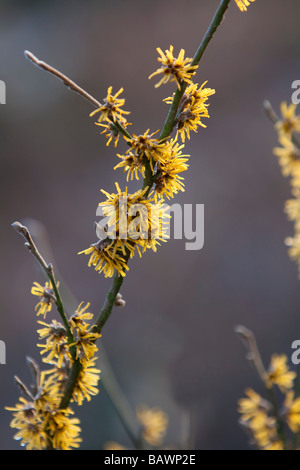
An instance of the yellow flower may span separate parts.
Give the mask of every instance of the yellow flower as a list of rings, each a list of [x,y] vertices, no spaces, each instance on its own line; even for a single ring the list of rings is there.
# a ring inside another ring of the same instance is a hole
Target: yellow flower
[[[47,357],[43,358],[43,362],[47,363],[51,363],[54,358],[58,358],[58,367],[60,367],[65,358],[70,356],[69,350],[67,346],[67,333],[65,327],[54,319],[50,324],[45,323],[41,321],[37,322],[45,327],[38,330],[39,335],[42,340],[46,338],[46,344],[38,344],[37,346],[42,348],[41,354],[49,353]]]
[[[70,349],[74,344],[76,348],[76,359],[80,358],[79,359],[82,364],[84,364],[93,357],[95,353],[98,349],[94,342],[102,335],[101,334],[92,332],[93,325],[86,322],[86,320],[90,320],[93,318],[93,314],[85,311],[90,307],[90,303],[87,303],[86,306],[82,306],[84,302],[81,302],[74,314],[71,317],[69,321],[72,333],[75,339],[74,343],[68,345]]]
[[[168,425],[168,418],[167,414],[158,408],[150,408],[145,405],[140,405],[137,409],[137,417],[142,426],[143,430],[142,433],[144,438],[150,445],[157,446],[161,445],[167,429]]]
[[[16,404],[15,407],[5,407],[5,409],[9,411],[13,411],[13,419],[10,424],[10,427],[20,429],[24,422],[28,423],[32,422],[33,424],[36,420],[37,412],[36,408],[34,404],[34,400],[30,401],[21,396],[19,399],[19,403]]]
[[[256,0],[235,0],[238,7],[241,11],[247,11],[247,8],[250,4],[250,2],[254,2]]]
[[[90,320],[93,318],[93,314],[85,311],[90,307],[90,303],[88,303],[84,306],[83,307],[84,302],[81,302],[73,315],[71,316],[70,321],[70,325],[73,330],[75,329],[79,329],[86,324],[86,320]]]
[[[114,140],[114,145],[116,148],[119,140],[119,136],[120,134],[118,128],[114,125],[113,121],[106,124],[102,124],[101,122],[95,122],[95,124],[104,128],[101,134],[106,134],[106,138],[108,139],[106,144],[108,147],[112,140]],[[125,129],[130,123],[125,122],[127,121],[122,120],[122,124]]]
[[[91,359],[94,355],[98,348],[95,343],[96,339],[100,338],[102,334],[90,332],[90,326],[86,325],[77,330],[77,338],[75,343],[69,344],[69,348],[75,345],[76,349],[76,359],[80,358],[79,359],[82,364],[85,364],[87,360]]]
[[[295,372],[289,370],[287,363],[288,359],[286,355],[272,355],[271,361],[269,369],[266,375],[266,383],[267,387],[270,387],[274,384],[278,386],[283,393],[293,387],[293,382],[296,376]]]
[[[74,413],[69,409],[66,410],[53,410],[48,413],[48,419],[47,426],[50,435],[53,448],[57,450],[69,450],[72,448],[78,448],[82,440],[79,436],[81,430],[80,425],[79,427],[80,422],[78,418],[72,418],[68,415]]]
[[[185,141],[185,135],[190,139],[190,131],[197,132],[198,126],[206,127],[202,121],[203,118],[209,118],[208,108],[209,104],[207,102],[208,98],[214,94],[215,94],[215,90],[210,88],[205,88],[207,81],[198,88],[198,84],[192,84],[187,87],[181,101],[179,113],[177,117],[177,127],[183,142]],[[163,100],[168,104],[172,104],[174,93],[173,96]]]
[[[266,412],[270,407],[269,403],[253,390],[249,388],[245,392],[248,398],[243,398],[238,401],[238,412],[242,415],[242,419],[246,421],[250,420],[261,415],[265,416]]]
[[[114,441],[107,441],[104,446],[104,450],[110,451],[117,450],[127,450],[126,447],[125,447]]]
[[[300,162],[295,162],[292,169],[291,176],[291,187],[299,189],[300,187]]]
[[[150,163],[151,169],[153,171],[155,163],[164,161],[168,155],[168,144],[151,137],[158,132],[158,130],[149,135],[150,129],[147,129],[144,134],[136,136],[138,135],[133,134],[131,138],[124,137],[130,147],[126,153],[132,153],[136,159],[140,159],[139,160],[142,165],[144,156],[148,159]]]
[[[92,245],[88,248],[78,253],[78,254],[82,254],[91,255],[87,266],[94,266],[96,271],[100,273],[103,272],[105,277],[112,277],[117,270],[118,274],[124,277],[126,273],[124,272],[129,269],[124,258],[117,253],[113,254],[112,250],[108,247],[103,247],[99,242]]]
[[[21,445],[26,447],[29,450],[39,450],[47,448],[50,436],[46,432],[48,421],[48,414],[50,410],[57,409],[60,403],[61,395],[59,391],[59,385],[52,375],[46,378],[47,373],[40,373],[37,369],[35,372],[35,383],[30,390],[17,378],[17,382],[23,396],[19,400],[15,407],[6,407],[6,409],[13,412],[13,419],[10,424],[11,427],[18,429],[18,433],[13,437],[21,441]]]
[[[285,135],[290,136],[293,132],[300,133],[300,116],[296,114],[297,105],[292,103],[288,106],[287,102],[281,102],[281,109],[282,119],[278,121],[275,125],[275,127],[279,133]]]
[[[287,393],[286,398],[284,404],[285,408],[285,412],[284,415],[286,419],[288,425],[292,431],[293,433],[297,433],[299,431],[300,425],[300,397],[294,399],[294,391],[293,393],[292,391]]]
[[[197,132],[199,126],[205,128],[207,127],[202,121],[203,118],[208,118],[210,117],[208,113],[207,108],[200,102],[198,102],[193,99],[191,103],[181,112],[178,118],[177,128],[181,138],[184,143],[186,136],[190,140],[190,131]]]
[[[95,367],[95,362],[96,358],[94,358],[85,362],[79,374],[79,376],[73,392],[72,399],[77,402],[80,407],[84,400],[90,401],[92,396],[97,395],[99,391],[97,387],[100,376],[100,370]]]
[[[20,445],[24,447],[28,450],[42,450],[47,448],[48,442],[48,438],[46,433],[44,429],[44,422],[37,422],[31,423],[33,422],[24,421],[18,432],[14,435],[14,439],[20,441]],[[11,423],[11,427],[15,427],[12,425]]]
[[[241,423],[246,430],[250,433],[253,438],[254,442],[260,449],[267,450],[282,450],[283,445],[278,436],[276,425],[276,419],[268,414],[268,413],[272,411],[272,407],[270,403],[262,398],[262,397],[253,390],[249,388],[246,391],[247,398],[243,398],[238,401],[238,410],[241,415]]]
[[[191,103],[192,97],[195,101],[200,102],[206,107],[208,106],[207,102],[208,98],[216,93],[215,89],[208,88],[204,88],[208,81],[206,81],[199,87],[198,83],[191,83],[186,89],[182,98],[181,102],[181,106],[184,107]],[[173,100],[175,94],[173,92],[173,95],[162,100],[168,104],[172,104]]]
[[[258,447],[264,450],[271,450],[273,446],[278,450],[284,446],[283,445],[279,438],[277,433],[276,420],[274,417],[270,417],[265,413],[251,420],[249,424],[249,427],[253,434],[253,437]]]
[[[37,296],[40,297],[39,301],[35,308],[36,312],[37,310],[37,315],[44,315],[44,319],[46,315],[46,314],[51,311],[52,307],[52,305],[55,301],[56,300],[54,294],[52,287],[51,287],[49,282],[46,282],[44,287],[42,287],[39,283],[35,282],[34,281],[31,291],[32,294]]]
[[[173,53],[173,47],[174,46],[170,45],[170,50],[165,50],[165,54],[160,48],[157,48],[157,52],[159,53],[158,61],[161,62],[162,66],[149,76],[149,79],[158,74],[163,74],[163,76],[159,82],[154,86],[157,87],[170,81],[176,81],[177,86],[180,91],[181,87],[181,81],[188,83],[192,83],[191,78],[198,66],[199,65],[191,65],[193,59],[189,58],[184,58],[185,53],[184,49],[181,49],[178,58],[174,58]]]
[[[286,177],[292,175],[292,176],[298,171],[300,171],[300,151],[293,143],[290,136],[282,133],[279,137],[279,141],[282,147],[278,147],[274,148],[273,153],[278,157],[278,161],[280,166],[282,170],[282,174]]]
[[[125,271],[129,269],[126,261],[129,257],[133,257],[136,250],[141,257],[141,252],[145,252],[149,247],[155,251],[160,241],[164,241],[168,238],[167,231],[167,226],[170,216],[168,213],[168,207],[164,206],[162,198],[157,204],[154,204],[155,200],[151,193],[146,199],[145,195],[149,188],[139,190],[132,194],[128,194],[128,190],[122,191],[116,182],[117,193],[111,193],[101,190],[106,195],[107,199],[99,204],[102,210],[102,214],[108,219],[105,238],[92,245],[81,253],[90,254],[89,266],[93,265],[98,272],[104,272],[105,277],[111,277],[116,270],[120,276],[125,276]]]
[[[272,443],[271,441],[270,444],[266,446],[265,446],[264,450],[268,451],[280,451],[284,450],[283,442],[279,439],[275,439]]]
[[[53,375],[46,376],[46,374],[42,372],[40,378],[40,383],[36,393],[34,397],[34,401],[36,409],[43,412],[49,408],[58,407],[61,397],[60,388]]]
[[[168,199],[171,198],[180,191],[184,191],[184,185],[183,180],[185,179],[181,176],[179,174],[188,169],[188,165],[185,163],[188,161],[189,155],[182,155],[181,149],[185,146],[177,144],[177,138],[170,140],[169,151],[169,155],[167,159],[159,164],[157,176],[155,180],[155,198],[157,201],[157,196],[161,197],[166,196]]]
[[[113,168],[115,169],[124,167],[124,172],[128,171],[127,172],[127,180],[128,182],[130,177],[131,182],[134,178],[138,180],[139,180],[139,172],[143,179],[144,177],[145,179],[145,169],[143,160],[143,156],[135,155],[131,152],[127,155],[121,155],[119,154],[117,155],[122,161]]]
[[[123,87],[114,95],[112,95],[112,89],[111,85],[108,89],[106,98],[104,100],[103,104],[97,109],[90,113],[90,117],[93,117],[95,114],[100,113],[98,120],[100,122],[110,120],[114,122],[118,121],[122,124],[127,122],[123,114],[130,114],[130,113],[121,109],[121,107],[125,104],[125,100],[117,97],[123,92]]]
[[[293,195],[295,195],[295,198],[286,201],[285,206],[285,213],[287,214],[288,220],[295,222],[294,223],[296,233],[300,233],[300,190],[298,189],[293,191]]]

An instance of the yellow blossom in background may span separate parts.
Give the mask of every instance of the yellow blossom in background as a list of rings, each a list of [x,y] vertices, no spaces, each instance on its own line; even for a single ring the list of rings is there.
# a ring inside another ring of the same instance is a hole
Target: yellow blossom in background
[[[108,89],[106,98],[104,100],[103,105],[102,105],[91,113],[90,114],[90,118],[99,113],[101,113],[97,121],[100,122],[107,120],[111,120],[114,122],[118,121],[122,124],[127,122],[123,114],[131,114],[128,112],[120,108],[125,104],[125,99],[118,98],[120,94],[124,91],[122,87],[115,95],[112,95],[112,89],[111,85]]]
[[[37,315],[43,315],[45,319],[46,314],[51,311],[52,307],[52,305],[55,301],[56,300],[54,294],[54,292],[49,282],[46,282],[44,287],[39,284],[38,282],[34,282],[31,291],[32,294],[37,296],[40,298],[38,303],[36,306],[35,310],[37,311]]]
[[[287,393],[286,398],[284,404],[285,409],[284,411],[284,415],[288,425],[292,431],[292,432],[296,433],[299,431],[300,427],[300,397],[294,399],[294,392],[292,391]]]
[[[273,385],[277,385],[283,393],[293,387],[293,383],[296,376],[295,372],[290,370],[287,364],[288,359],[286,355],[277,355],[273,354],[271,358],[271,362],[266,377],[266,383],[267,387],[271,387]]]
[[[125,447],[118,443],[114,441],[110,441],[106,442],[103,449],[108,451],[119,450],[127,450],[126,447]]]
[[[269,443],[269,445],[265,446],[264,450],[269,451],[280,451],[284,450],[284,446],[282,441],[281,440],[277,438]]]
[[[285,212],[289,220],[294,223],[294,236],[286,238],[285,243],[289,248],[288,253],[291,259],[296,262],[298,266],[299,278],[300,280],[300,144],[296,134],[300,132],[300,115],[296,114],[297,106],[292,103],[289,105],[285,102],[281,102],[281,117],[275,125],[278,135],[278,139],[281,146],[274,148],[273,153],[278,157],[278,161],[281,168],[283,176],[289,176],[292,190],[293,199],[289,199],[285,204]]]
[[[274,148],[273,153],[278,157],[278,161],[281,168],[283,176],[287,177],[288,176],[294,176],[298,172],[300,172],[300,150],[296,147],[292,141],[290,136],[284,134],[279,136],[279,142],[282,147],[278,147]]]
[[[272,407],[270,403],[264,399],[252,389],[248,388],[246,391],[247,398],[243,398],[238,401],[238,411],[241,415],[241,424],[251,435],[257,447],[264,450],[283,450],[283,445],[277,433],[276,419],[268,414],[272,412]]]
[[[167,429],[168,425],[168,418],[167,414],[158,408],[150,408],[145,405],[140,405],[137,409],[136,413],[137,417],[143,428],[142,434],[144,439],[151,445],[156,446],[161,445]]]
[[[269,416],[265,413],[264,415],[260,415],[259,418],[250,421],[249,428],[253,434],[253,437],[257,446],[263,450],[283,450],[283,444],[278,435],[277,430],[277,423],[275,418]]]
[[[300,190],[300,164],[295,164],[291,173],[291,179],[290,183],[292,188],[299,188]]]
[[[295,231],[300,234],[300,190],[299,188],[292,190],[292,193],[295,197],[292,199],[286,201],[285,206],[285,213],[287,214],[288,220],[293,221],[294,223]]]
[[[238,412],[242,415],[242,419],[247,421],[257,417],[257,416],[261,414],[265,415],[266,412],[270,407],[269,403],[253,390],[249,387],[245,392],[248,398],[243,398],[238,401]]]
[[[250,6],[250,2],[254,2],[256,0],[235,0],[238,7],[241,11],[247,11],[247,7]]]
[[[191,83],[191,77],[195,72],[199,65],[191,65],[193,59],[189,58],[184,58],[185,53],[184,49],[181,49],[178,58],[173,57],[173,47],[171,44],[169,50],[165,50],[165,54],[158,46],[157,51],[159,54],[158,61],[163,65],[148,77],[150,79],[157,74],[162,74],[163,76],[159,82],[154,86],[157,87],[170,81],[176,81],[177,86],[180,91],[181,87],[181,81]]]
[[[288,106],[287,102],[281,102],[281,113],[282,117],[275,125],[276,130],[281,134],[290,136],[293,132],[300,133],[300,115],[296,115],[297,105],[292,103]]]

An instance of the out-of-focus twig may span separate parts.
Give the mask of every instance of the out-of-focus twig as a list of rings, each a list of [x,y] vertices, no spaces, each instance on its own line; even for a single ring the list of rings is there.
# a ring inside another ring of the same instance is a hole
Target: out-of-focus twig
[[[266,375],[266,371],[264,366],[259,352],[254,334],[250,330],[243,326],[240,325],[235,327],[234,332],[239,336],[246,348],[247,352],[246,359],[252,362],[261,380],[265,383]]]
[[[275,126],[279,121],[280,123],[280,119],[274,110],[271,104],[268,100],[265,100],[263,103],[263,107],[266,114],[269,119],[274,125]],[[298,137],[293,133],[292,136],[292,141],[297,148],[300,149],[300,141]]]

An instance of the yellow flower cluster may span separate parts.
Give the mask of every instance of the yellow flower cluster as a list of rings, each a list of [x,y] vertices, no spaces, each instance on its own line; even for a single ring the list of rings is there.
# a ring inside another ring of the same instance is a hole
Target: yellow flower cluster
[[[292,191],[293,198],[287,201],[285,205],[285,211],[289,220],[294,223],[294,236],[286,238],[286,245],[289,246],[289,256],[297,262],[300,277],[300,141],[296,138],[300,133],[300,115],[296,115],[296,104],[281,103],[281,117],[275,125],[276,130],[278,134],[278,139],[281,146],[274,149],[274,153],[278,158],[279,164],[285,177],[289,177]]]
[[[79,253],[89,255],[88,265],[94,267],[97,272],[103,272],[105,277],[111,277],[116,273],[120,276],[125,276],[128,270],[127,261],[137,252],[140,256],[148,249],[156,250],[161,241],[166,241],[170,216],[164,203],[164,197],[170,199],[184,189],[182,173],[187,170],[189,155],[183,154],[185,138],[189,139],[191,130],[196,132],[199,126],[204,127],[203,118],[209,118],[207,100],[216,91],[205,87],[206,82],[200,87],[191,80],[198,66],[192,64],[192,59],[184,57],[186,52],[181,48],[178,57],[174,57],[172,45],[165,53],[158,47],[160,67],[148,78],[161,73],[163,78],[155,86],[157,87],[168,82],[176,81],[177,89],[183,91],[175,122],[177,129],[176,136],[161,139],[155,135],[160,131],[150,132],[149,128],[142,134],[128,134],[126,128],[128,124],[125,117],[126,112],[122,109],[126,101],[119,97],[123,89],[113,95],[111,86],[101,107],[94,111],[90,116],[99,115],[97,124],[104,127],[103,131],[108,139],[107,145],[113,140],[116,147],[121,134],[127,145],[126,153],[116,155],[121,160],[114,168],[123,168],[127,176],[127,181],[142,177],[144,181],[143,189],[130,194],[127,188],[123,192],[116,182],[117,193],[111,193],[101,190],[107,199],[99,204],[103,215],[108,218],[106,233],[100,224],[96,224],[96,233],[98,241]],[[168,104],[172,104],[174,96],[164,99]],[[149,171],[152,175],[149,181]]]
[[[271,362],[269,368],[265,375],[265,385],[267,390],[269,390],[272,397],[276,385],[280,391],[284,396],[283,405],[281,410],[277,410],[273,401],[266,400],[252,389],[245,390],[246,397],[238,400],[238,410],[241,415],[240,423],[250,434],[252,439],[252,443],[262,450],[283,450],[284,446],[282,430],[283,425],[287,425],[292,433],[297,433],[300,429],[300,398],[294,398],[293,386],[297,374],[289,369],[286,355],[272,355]]]
[[[16,381],[21,393],[21,397],[15,407],[5,408],[13,412],[11,427],[18,430],[14,438],[21,441],[21,445],[30,450],[55,449],[66,450],[79,447],[81,440],[79,436],[81,430],[79,420],[73,417],[73,412],[71,408],[61,409],[60,405],[64,392],[66,382],[72,365],[76,359],[80,362],[81,367],[78,379],[71,400],[81,405],[85,399],[89,401],[98,391],[97,387],[100,372],[95,366],[95,353],[98,349],[94,342],[101,335],[92,331],[93,326],[86,320],[92,320],[93,315],[87,311],[90,305],[81,303],[68,321],[71,334],[74,339],[73,343],[69,341],[66,327],[54,319],[49,323],[37,321],[44,327],[38,330],[39,338],[44,343],[39,345],[44,362],[52,367],[41,372],[36,362],[29,358],[28,364],[34,377],[34,383],[29,389],[17,377]],[[44,304],[48,306],[48,297],[44,294],[50,292],[51,296],[51,302],[55,302],[55,296],[48,283],[43,287],[35,282],[31,293],[41,296],[37,310],[37,314],[42,310],[44,317],[49,309],[44,308]]]
[[[146,442],[153,446],[160,446],[162,443],[165,436],[168,425],[168,418],[167,414],[158,408],[151,408],[145,405],[141,405],[136,409],[137,418],[140,423],[142,427],[142,435]]]

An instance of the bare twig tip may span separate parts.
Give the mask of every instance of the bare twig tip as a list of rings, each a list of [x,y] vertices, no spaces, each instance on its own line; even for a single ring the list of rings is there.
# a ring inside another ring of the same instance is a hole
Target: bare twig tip
[[[27,227],[23,226],[20,222],[17,221],[11,224],[11,225],[14,230],[26,238],[27,233],[28,235],[28,231]]]
[[[238,335],[245,339],[248,339],[252,334],[252,332],[248,329],[242,325],[238,325],[234,328],[234,332]]]
[[[19,232],[22,228],[23,227],[21,223],[20,225],[20,222],[17,221],[11,224],[11,225],[15,230]]]

